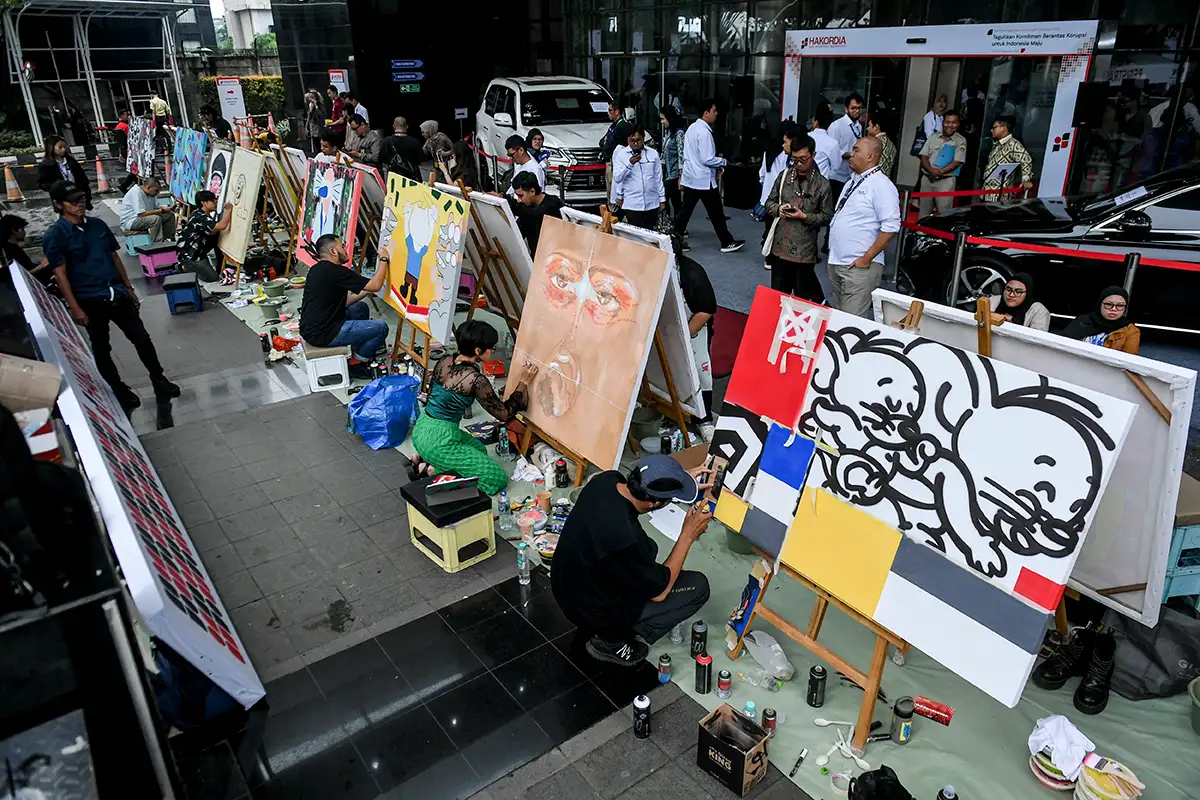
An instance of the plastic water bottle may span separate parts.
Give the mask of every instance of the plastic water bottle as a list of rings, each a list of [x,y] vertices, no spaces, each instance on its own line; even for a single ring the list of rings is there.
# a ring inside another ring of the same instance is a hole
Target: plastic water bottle
[[[529,546],[523,541],[517,545],[517,564],[519,583],[522,585],[529,585],[531,582],[530,566],[527,551]]]
[[[738,674],[753,685],[769,692],[776,692],[782,687],[783,682],[777,678],[770,672],[764,668],[757,668]]]
[[[684,634],[685,622],[678,622],[671,630],[669,634],[669,640],[672,644],[679,645],[683,644],[684,640]]]
[[[511,511],[510,503],[506,491],[501,490],[498,503],[499,529],[502,531],[508,531],[512,530],[514,523]]]
[[[757,710],[756,703],[752,700],[748,700],[745,704],[742,714],[748,719],[753,722],[757,722]]]

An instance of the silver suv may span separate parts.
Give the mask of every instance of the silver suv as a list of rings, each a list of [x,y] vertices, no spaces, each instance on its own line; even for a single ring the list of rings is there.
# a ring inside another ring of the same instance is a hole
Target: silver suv
[[[604,165],[604,159],[599,143],[611,124],[607,112],[610,96],[604,88],[589,80],[566,76],[495,78],[488,86],[481,109],[476,114],[475,145],[489,173],[493,171],[492,157],[506,158],[505,141],[514,134],[526,140],[532,128],[540,130],[544,138],[544,150],[550,155],[547,164],[548,192],[561,196],[560,167]],[[602,204],[606,198],[604,170],[567,170],[566,201],[574,205]],[[501,177],[512,170],[512,164],[496,161],[495,169]]]

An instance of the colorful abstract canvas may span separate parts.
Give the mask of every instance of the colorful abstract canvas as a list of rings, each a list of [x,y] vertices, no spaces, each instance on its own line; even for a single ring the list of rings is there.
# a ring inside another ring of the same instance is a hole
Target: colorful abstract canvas
[[[518,381],[523,364],[531,360],[540,370],[530,389],[529,419],[557,441],[597,466],[614,470],[619,464],[669,277],[667,255],[659,249],[549,217],[544,222],[520,325],[508,385],[510,392]]]
[[[216,195],[217,209],[223,209],[226,198],[229,175],[234,157],[235,147],[232,143],[221,140],[213,140],[209,158],[205,187]]]
[[[188,205],[195,205],[194,195],[196,191],[203,189],[207,167],[208,133],[181,127],[176,129],[176,138],[171,167],[170,189],[173,196],[179,201]]]
[[[389,254],[391,264],[388,279],[387,302],[411,323],[440,342],[449,342],[469,222],[470,206],[462,199],[391,173],[388,177],[380,234],[380,251]]]
[[[264,157],[261,152],[238,147],[227,178],[226,201],[233,205],[230,226],[220,234],[217,244],[230,261],[239,264],[244,263],[256,214],[264,167]]]
[[[333,233],[343,240],[348,255],[353,255],[359,202],[364,173],[349,166],[310,160],[303,192],[304,202],[295,255],[298,260],[310,267],[318,261],[314,242],[323,235]]]
[[[127,141],[126,171],[143,179],[153,174],[154,162],[154,141],[153,124],[151,120],[139,117],[129,119],[129,129]]]
[[[758,395],[738,395],[747,408],[726,403],[712,448],[719,457],[732,438],[758,459],[748,474],[727,482],[715,515],[788,566],[1011,707],[1018,700],[1132,421],[1135,408],[1127,402],[839,312],[802,303],[760,286],[733,373],[759,377]],[[767,395],[780,391],[779,365],[785,354],[803,356],[807,368],[785,404]],[[821,326],[820,333],[803,331],[805,317]]]

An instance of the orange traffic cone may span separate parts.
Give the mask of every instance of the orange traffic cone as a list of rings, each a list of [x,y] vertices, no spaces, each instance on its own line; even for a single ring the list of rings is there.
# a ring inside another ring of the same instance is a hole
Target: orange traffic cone
[[[16,180],[15,175],[9,163],[5,163],[4,168],[4,175],[6,184],[7,196],[7,200],[17,202],[24,201],[24,197]]]
[[[251,139],[249,130],[248,119],[239,126],[238,136],[239,134],[239,145],[244,148],[251,149]]]
[[[277,133],[275,124],[272,113],[269,111],[267,116],[268,122],[268,130],[273,133]]]
[[[96,161],[96,169],[97,191],[100,193],[106,193],[112,191],[111,186],[103,167],[101,158],[97,154]]]

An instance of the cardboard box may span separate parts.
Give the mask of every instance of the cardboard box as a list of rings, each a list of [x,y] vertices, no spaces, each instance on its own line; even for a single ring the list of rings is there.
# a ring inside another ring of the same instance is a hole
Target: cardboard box
[[[724,704],[700,721],[697,754],[697,765],[739,796],[745,796],[768,773],[767,743],[769,736],[767,731],[735,710],[729,704]]]

